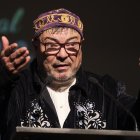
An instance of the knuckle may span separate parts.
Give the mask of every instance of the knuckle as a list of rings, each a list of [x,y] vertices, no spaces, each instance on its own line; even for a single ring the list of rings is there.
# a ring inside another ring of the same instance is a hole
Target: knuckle
[[[14,57],[14,53],[12,53],[11,55],[10,53],[10,58],[13,59]]]
[[[26,57],[22,56],[19,58],[21,61],[25,60],[25,58]]]
[[[9,57],[9,58],[11,62],[15,59],[15,55],[12,53]]]
[[[6,63],[4,64],[8,63],[8,58],[6,57],[2,57],[1,59],[3,63]]]
[[[6,61],[6,57],[1,57],[1,59],[4,63]]]
[[[6,63],[5,66],[7,69],[10,69],[12,64],[10,63]]]
[[[12,67],[9,67],[9,71],[13,72],[12,71],[16,68]]]
[[[19,59],[19,63],[23,63],[25,61],[25,57],[23,56],[22,55]]]
[[[16,65],[19,63],[18,59],[16,59],[12,62]]]
[[[21,48],[17,50],[17,55],[20,56],[23,52],[23,50]]]

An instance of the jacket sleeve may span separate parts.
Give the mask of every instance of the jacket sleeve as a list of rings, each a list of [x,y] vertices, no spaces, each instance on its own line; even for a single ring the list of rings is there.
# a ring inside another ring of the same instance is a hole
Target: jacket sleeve
[[[11,76],[2,65],[1,63],[0,65],[0,133],[3,129],[3,125],[5,122],[6,116],[6,112],[9,101],[9,100],[11,93],[12,90],[16,84],[17,78],[18,80],[18,75]]]

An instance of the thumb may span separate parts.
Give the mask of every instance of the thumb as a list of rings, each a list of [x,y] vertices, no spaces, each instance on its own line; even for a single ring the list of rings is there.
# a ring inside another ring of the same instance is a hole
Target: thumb
[[[9,45],[9,41],[6,36],[2,36],[1,41],[2,39],[2,49],[6,49]]]

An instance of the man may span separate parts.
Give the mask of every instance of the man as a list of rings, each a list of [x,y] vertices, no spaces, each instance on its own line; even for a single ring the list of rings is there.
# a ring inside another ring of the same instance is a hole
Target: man
[[[71,128],[94,129],[117,129],[128,130],[126,129],[137,130],[134,114],[139,124],[139,114],[137,112],[139,105],[139,100],[126,94],[122,83],[114,79],[107,75],[101,76],[89,72],[85,72],[82,68],[82,43],[84,39],[83,32],[83,24],[78,16],[64,8],[54,10],[41,14],[34,22],[35,33],[32,42],[36,52],[36,57],[27,68],[30,61],[29,50],[25,47],[19,49],[17,43],[9,44],[8,40],[4,35],[2,38],[2,43],[3,47],[1,53],[1,62],[3,66],[1,70],[1,79],[4,78],[0,84],[1,91],[0,95],[1,105],[0,110],[1,108],[1,128],[3,139],[11,139],[13,138],[16,126],[37,127],[41,127],[45,128],[49,127],[56,128]],[[133,115],[129,112],[132,111]]]

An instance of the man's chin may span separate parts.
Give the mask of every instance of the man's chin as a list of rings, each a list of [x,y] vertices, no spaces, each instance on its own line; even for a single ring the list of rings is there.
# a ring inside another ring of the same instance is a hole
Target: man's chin
[[[72,75],[67,76],[69,75],[61,75],[60,77],[60,75],[57,77],[52,78],[54,79],[54,82],[60,83],[64,83],[69,81],[75,77]]]
[[[71,74],[68,74],[64,72],[65,73],[56,73],[58,74],[54,75],[54,79],[57,81],[64,81],[68,80],[71,76]]]
[[[60,73],[50,74],[51,78],[52,76],[53,82],[62,84],[63,83],[71,81],[75,76],[75,73],[70,73],[66,72],[68,73],[64,72],[65,73]]]
[[[56,77],[55,76],[54,81],[59,82],[65,82],[69,80],[70,79],[72,78],[69,77]]]

